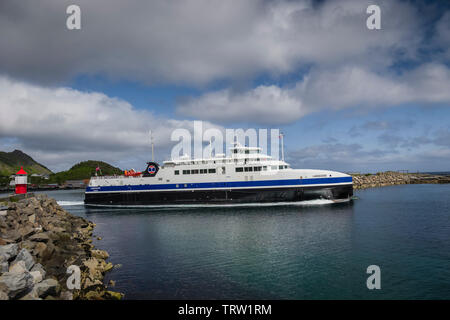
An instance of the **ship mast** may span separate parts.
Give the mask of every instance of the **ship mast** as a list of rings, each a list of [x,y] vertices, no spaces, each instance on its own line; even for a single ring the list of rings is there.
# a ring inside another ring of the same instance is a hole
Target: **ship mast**
[[[153,139],[152,130],[149,131],[151,143],[152,155],[152,162],[154,162],[154,143]]]

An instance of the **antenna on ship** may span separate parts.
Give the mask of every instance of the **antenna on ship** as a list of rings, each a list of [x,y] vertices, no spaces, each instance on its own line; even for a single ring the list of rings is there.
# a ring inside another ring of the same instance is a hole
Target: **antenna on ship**
[[[153,139],[152,130],[149,131],[151,143],[152,153],[152,162],[154,162],[154,143]]]
[[[210,137],[209,144],[210,160],[212,157],[212,137]]]

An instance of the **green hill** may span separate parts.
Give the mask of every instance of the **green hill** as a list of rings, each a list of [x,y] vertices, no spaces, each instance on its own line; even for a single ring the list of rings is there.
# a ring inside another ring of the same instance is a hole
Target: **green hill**
[[[25,171],[30,174],[51,174],[52,172],[47,168],[41,164],[37,162],[32,158],[26,154],[19,150],[15,150],[12,152],[0,152],[0,176],[9,176],[16,173],[22,165]]]
[[[60,184],[68,180],[81,180],[88,179],[95,174],[97,166],[100,167],[102,175],[112,175],[116,174],[119,175],[124,173],[120,168],[114,167],[107,163],[101,161],[89,160],[78,163],[66,171],[59,172],[50,176],[50,182],[60,183]]]

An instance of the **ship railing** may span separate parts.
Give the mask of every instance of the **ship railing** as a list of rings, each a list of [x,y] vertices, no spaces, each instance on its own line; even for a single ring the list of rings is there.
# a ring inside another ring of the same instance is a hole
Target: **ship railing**
[[[116,175],[110,175],[108,176],[93,176],[92,175],[91,180],[102,180],[107,179],[124,178],[138,178],[142,176],[134,176]]]

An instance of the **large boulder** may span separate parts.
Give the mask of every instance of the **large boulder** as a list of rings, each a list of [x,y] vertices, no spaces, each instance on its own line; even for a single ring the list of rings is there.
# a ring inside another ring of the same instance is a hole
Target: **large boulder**
[[[32,241],[41,242],[48,242],[50,238],[49,237],[47,233],[43,232],[35,234],[28,238],[28,240]]]
[[[102,250],[94,249],[96,250],[91,250],[91,253],[94,258],[101,259],[105,260],[105,259],[109,258],[109,254],[106,251]]]
[[[33,279],[32,275],[28,272],[20,273],[14,273],[6,272],[0,276],[0,291],[4,292],[8,295],[9,299],[15,299],[28,292],[32,289],[33,285]]]
[[[8,272],[9,268],[8,262],[6,261],[2,261],[4,262],[0,262],[0,275],[5,272]]]
[[[9,296],[5,293],[6,292],[0,291],[0,301],[3,300],[9,300]]]
[[[60,290],[60,287],[58,281],[54,279],[47,279],[43,281],[34,285],[33,291],[35,295],[41,298],[44,298],[50,295],[53,296],[57,296]]]
[[[38,264],[35,264],[31,270],[31,272],[39,272],[41,275],[43,280],[45,278],[46,274],[46,272],[43,267],[40,263],[36,263]]]
[[[18,244],[14,244],[16,243],[12,244],[0,246],[0,256],[3,256],[7,259],[5,260],[9,260],[15,257],[18,253],[19,248]]]
[[[17,254],[16,258],[12,263],[12,265],[20,261],[24,261],[26,268],[28,271],[31,270],[31,269],[35,263],[32,256],[31,255],[27,249],[21,249],[19,253]]]
[[[21,260],[11,264],[9,268],[9,272],[12,273],[23,273],[28,271],[26,265],[24,261]]]

